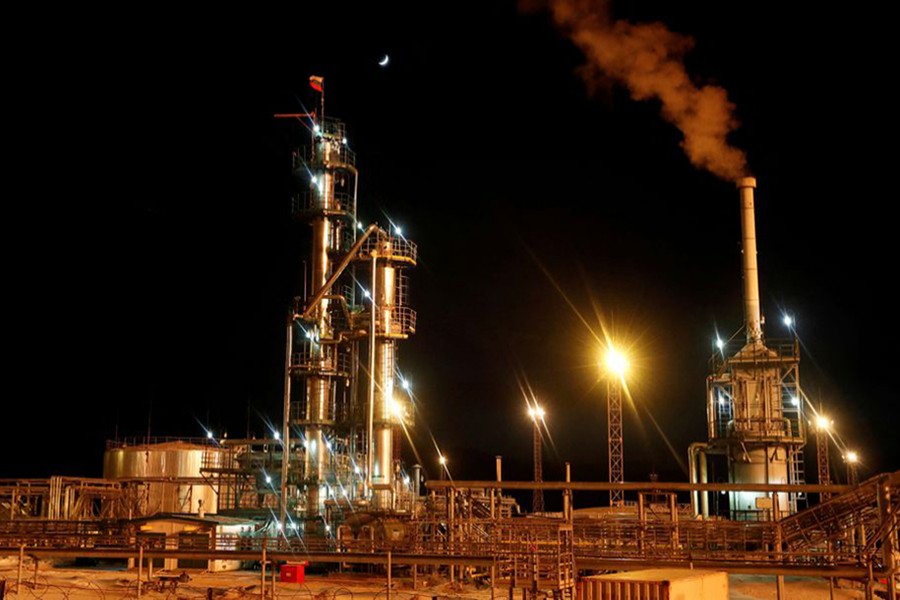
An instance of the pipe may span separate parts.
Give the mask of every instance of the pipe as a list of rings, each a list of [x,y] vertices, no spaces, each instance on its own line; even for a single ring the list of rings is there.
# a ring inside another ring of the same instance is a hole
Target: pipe
[[[280,506],[279,518],[281,525],[287,530],[286,516],[287,510],[287,485],[290,455],[290,405],[291,383],[291,364],[293,329],[293,314],[287,322],[285,357],[284,392],[283,401],[282,455],[281,473]]]
[[[746,331],[748,344],[762,342],[762,330],[757,257],[757,246],[754,207],[754,190],[756,186],[756,180],[753,176],[738,179],[737,186],[740,192],[741,208],[743,267]]]
[[[365,241],[372,233],[378,229],[377,224],[372,224],[362,234],[334,270],[332,274],[329,278],[308,303],[307,307],[299,317],[302,320],[308,320],[311,314],[318,304],[330,290],[334,284],[359,251]],[[374,299],[374,290],[372,290],[373,297]]]
[[[624,491],[689,492],[695,490],[715,492],[716,491],[744,492],[811,493],[827,492],[837,494],[853,490],[854,486],[835,484],[824,485],[814,484],[771,484],[749,483],[715,483],[653,482],[630,482],[618,483],[578,481],[574,482],[554,481],[550,482],[516,481],[497,482],[488,480],[466,480],[438,481],[430,480],[427,485],[431,490],[454,489],[459,490],[477,488],[491,489],[526,490],[536,489],[559,491],[569,489],[573,491],[602,491],[619,490]]]
[[[698,452],[699,466],[699,483],[704,484],[708,483],[707,462],[706,446]],[[700,491],[700,509],[702,517],[705,519],[709,518],[709,499],[707,491]]]
[[[375,391],[375,372],[376,320],[376,278],[377,256],[373,254],[371,261],[371,285],[369,343],[369,380],[367,422],[366,455],[366,496],[368,499],[372,486],[372,475],[374,452],[374,413]],[[362,244],[358,241],[355,247]]]

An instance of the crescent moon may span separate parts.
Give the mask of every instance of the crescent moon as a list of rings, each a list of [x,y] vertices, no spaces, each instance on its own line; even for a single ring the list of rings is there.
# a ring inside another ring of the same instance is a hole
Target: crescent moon
[[[378,62],[379,65],[383,67],[388,65],[389,61],[390,60],[389,55],[386,54],[381,61]]]

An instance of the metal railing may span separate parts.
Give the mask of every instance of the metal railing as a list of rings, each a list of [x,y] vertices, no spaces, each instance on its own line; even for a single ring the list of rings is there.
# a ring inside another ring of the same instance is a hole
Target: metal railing
[[[415,265],[417,258],[417,244],[405,238],[391,235],[383,230],[379,230],[376,235],[368,237],[361,247],[358,255],[359,259],[369,259],[374,256],[383,259],[407,262]]]
[[[292,214],[303,216],[320,213],[336,215],[351,218],[354,210],[353,195],[345,192],[336,192],[329,194],[302,192],[292,197]]]

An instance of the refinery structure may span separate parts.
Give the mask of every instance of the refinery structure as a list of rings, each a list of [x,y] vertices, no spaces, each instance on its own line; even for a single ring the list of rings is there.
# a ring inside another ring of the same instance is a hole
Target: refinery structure
[[[896,578],[900,471],[835,486],[828,476],[828,424],[800,387],[798,341],[766,339],[759,290],[753,177],[737,181],[742,233],[745,327],[731,339],[719,339],[710,362],[706,402],[709,440],[691,444],[689,482],[625,482],[619,372],[609,383],[609,481],[544,481],[538,407],[534,407],[534,481],[504,481],[502,459],[484,467],[495,475],[483,481],[426,480],[422,465],[403,463],[400,450],[416,419],[415,404],[397,365],[404,341],[416,332],[416,314],[409,302],[409,271],[417,265],[417,246],[394,225],[363,224],[357,217],[358,170],[343,122],[324,116],[324,100],[313,113],[277,115],[309,126],[309,144],[299,144],[293,155],[292,217],[310,228],[303,292],[285,318],[283,413],[280,426],[264,438],[135,439],[110,442],[103,459],[103,478],[0,479],[0,554],[101,557],[128,560],[142,568],[145,558],[165,560],[166,567],[201,563],[211,570],[236,569],[256,561],[304,560],[325,565],[376,565],[388,577],[438,571],[452,580],[475,579],[523,597],[604,598],[601,582],[581,578],[600,571],[695,566],[730,572],[775,574],[781,597],[786,574],[857,578],[870,593],[879,577]],[[575,491],[609,492],[609,506],[575,506]],[[514,490],[533,494],[532,511],[526,511],[508,494]],[[815,454],[818,480],[807,483],[805,456]],[[544,497],[561,495],[561,512],[544,511]],[[815,430],[815,450],[810,453],[807,432]]]

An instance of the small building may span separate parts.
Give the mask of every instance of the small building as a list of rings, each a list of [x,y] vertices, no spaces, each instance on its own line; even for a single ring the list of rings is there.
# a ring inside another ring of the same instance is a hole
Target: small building
[[[631,599],[666,600],[728,600],[729,594],[727,573],[707,570],[679,569],[647,569],[592,576],[582,578],[577,587],[577,600],[620,600]]]
[[[167,513],[134,519],[130,522],[135,526],[137,536],[149,549],[178,549],[183,550],[200,549],[232,550],[237,548],[239,538],[253,536],[257,523],[248,519],[211,515],[202,516],[189,514]],[[153,565],[168,570],[191,568],[206,569],[211,572],[238,570],[241,565],[241,560],[202,560],[178,558],[154,559]],[[129,559],[129,567],[133,567],[134,559]]]

